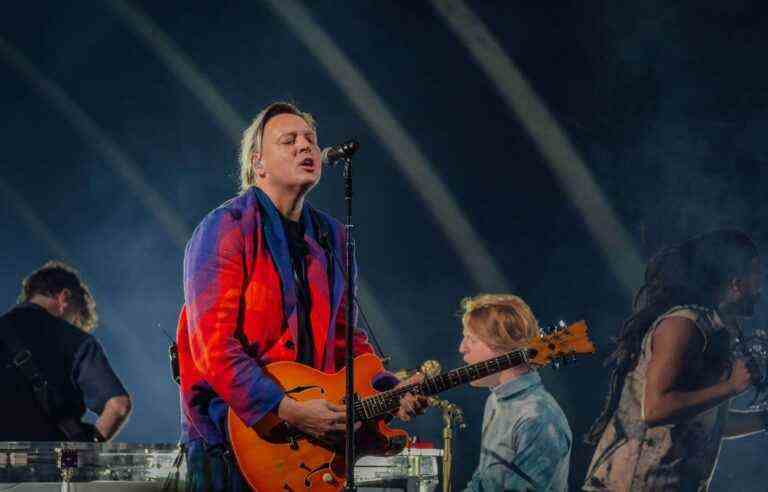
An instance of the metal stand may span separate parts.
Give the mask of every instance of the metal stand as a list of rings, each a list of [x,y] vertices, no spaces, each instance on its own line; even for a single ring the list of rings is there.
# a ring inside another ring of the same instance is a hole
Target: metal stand
[[[355,290],[353,270],[354,262],[355,245],[353,234],[352,214],[353,178],[351,158],[347,157],[343,159],[344,169],[346,216],[345,228],[346,232],[346,325],[346,418],[346,444],[345,451],[346,473],[347,480],[345,488],[346,491],[356,491],[354,471],[355,457],[355,418],[354,405],[355,401],[354,384],[354,370],[353,366],[354,360],[353,342],[354,320],[354,300]]]
[[[430,405],[440,407],[442,411],[444,424],[443,433],[443,451],[442,464],[443,492],[452,492],[452,463],[454,432],[454,427],[458,426],[461,429],[466,428],[463,411],[457,405],[435,397],[430,397]]]
[[[443,431],[444,446],[443,465],[443,492],[451,492],[452,488],[452,469],[453,427],[453,417],[451,412],[444,412],[443,417],[445,425]]]

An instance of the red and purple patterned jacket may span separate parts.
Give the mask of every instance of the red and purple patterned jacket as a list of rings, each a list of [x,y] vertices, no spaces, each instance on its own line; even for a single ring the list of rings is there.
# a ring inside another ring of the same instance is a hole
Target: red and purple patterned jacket
[[[229,406],[249,426],[277,407],[284,395],[276,383],[263,374],[261,367],[272,362],[296,360],[298,352],[296,291],[287,242],[278,211],[264,192],[254,187],[210,212],[196,228],[186,248],[184,262],[184,302],[177,329],[180,376],[182,443],[200,439],[209,446],[225,442],[224,420]],[[310,317],[314,344],[314,367],[325,372],[334,372],[344,367],[345,325],[344,229],[340,222],[306,204],[300,218],[306,229],[305,239],[309,246],[306,267],[311,297]],[[354,355],[373,351],[365,335],[355,330]]]

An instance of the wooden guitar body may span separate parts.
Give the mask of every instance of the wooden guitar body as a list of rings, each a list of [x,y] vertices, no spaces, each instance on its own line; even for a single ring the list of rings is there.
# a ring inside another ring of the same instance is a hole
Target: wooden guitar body
[[[261,492],[284,491],[315,491],[328,492],[342,490],[346,481],[344,442],[333,447],[289,428],[272,413],[262,418],[254,428],[249,428],[230,410],[228,416],[229,437],[240,469],[252,489]],[[320,398],[336,404],[343,404],[346,387],[344,370],[331,375],[294,362],[278,362],[264,366],[264,372],[279,384],[288,397],[301,401]],[[399,453],[408,441],[408,434],[403,430],[388,428],[383,419],[363,420],[363,425],[356,433],[356,455],[360,457],[367,455],[390,455]],[[354,362],[355,380],[355,393],[361,399],[378,393],[371,384],[374,377],[384,371],[382,363],[375,355],[365,354],[356,358]]]

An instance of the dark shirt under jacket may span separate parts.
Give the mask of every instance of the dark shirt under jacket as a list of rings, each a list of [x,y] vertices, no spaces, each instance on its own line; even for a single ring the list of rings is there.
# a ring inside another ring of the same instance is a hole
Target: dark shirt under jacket
[[[101,346],[95,338],[67,322],[50,314],[42,308],[32,303],[18,305],[0,318],[0,329],[13,331],[23,346],[31,352],[35,363],[50,385],[54,386],[61,396],[60,414],[81,420],[87,408],[97,414],[102,412],[107,401],[114,397],[128,394],[121,382],[112,369]],[[0,393],[2,400],[0,407],[0,441],[61,441],[66,439],[51,420],[42,413],[25,377],[14,367],[9,367],[4,360],[0,366]]]
[[[309,252],[309,247],[304,238],[305,232],[304,226],[300,222],[292,221],[283,217],[283,225],[288,243],[292,266],[296,283],[297,297],[298,345],[297,362],[310,366],[314,366],[314,354],[311,323],[308,315],[311,311],[311,297],[306,272],[306,264],[305,257]]]

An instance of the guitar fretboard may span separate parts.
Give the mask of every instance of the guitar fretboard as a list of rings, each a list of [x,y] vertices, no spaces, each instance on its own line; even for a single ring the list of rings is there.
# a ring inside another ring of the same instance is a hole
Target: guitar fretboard
[[[355,414],[356,420],[369,420],[389,414],[400,406],[400,398],[407,393],[417,394],[425,396],[430,396],[455,387],[490,375],[521,364],[527,361],[527,349],[517,349],[504,355],[485,361],[470,365],[464,366],[436,376],[426,378],[423,382],[404,386],[391,390],[355,402]]]

